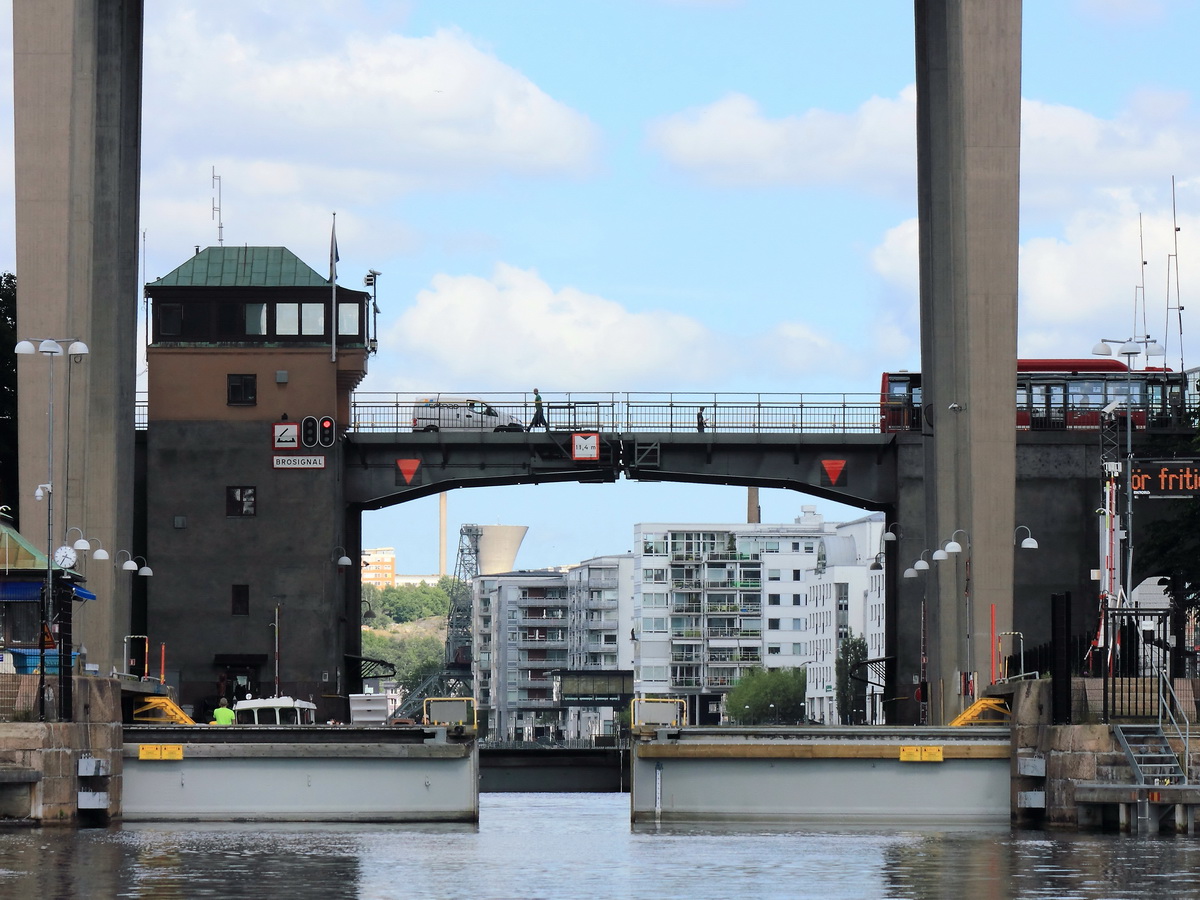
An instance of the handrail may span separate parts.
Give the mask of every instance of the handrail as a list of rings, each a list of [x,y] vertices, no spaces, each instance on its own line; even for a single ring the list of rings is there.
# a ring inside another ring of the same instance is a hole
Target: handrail
[[[1164,710],[1178,739],[1182,742],[1183,748],[1182,767],[1184,774],[1184,783],[1190,783],[1190,765],[1189,742],[1190,722],[1184,713],[1178,697],[1173,688],[1165,666],[1159,666],[1158,672],[1159,678],[1159,703],[1158,722],[1161,730],[1163,726]],[[1185,726],[1181,729],[1175,714],[1177,708]],[[1168,696],[1172,702],[1167,702]]]

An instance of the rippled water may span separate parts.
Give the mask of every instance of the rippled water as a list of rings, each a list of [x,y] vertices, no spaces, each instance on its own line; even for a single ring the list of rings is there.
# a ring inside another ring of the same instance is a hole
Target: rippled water
[[[16,828],[0,831],[0,897],[10,900],[138,898],[380,898],[553,898],[687,900],[743,898],[935,898],[985,900],[1008,898],[1141,898],[1200,897],[1200,838],[1168,835],[1149,837],[978,829],[949,831],[856,830],[711,826],[630,827],[627,794],[483,794],[479,826],[137,825],[89,830]]]

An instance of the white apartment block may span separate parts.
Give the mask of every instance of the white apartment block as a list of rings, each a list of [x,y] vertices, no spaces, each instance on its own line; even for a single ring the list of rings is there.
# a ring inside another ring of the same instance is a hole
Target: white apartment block
[[[817,555],[804,574],[805,596],[803,621],[806,627],[797,635],[797,655],[804,657],[807,674],[806,713],[810,719],[836,725],[840,720],[836,697],[836,662],[841,642],[853,634],[866,640],[869,660],[884,657],[884,570],[870,568],[878,557],[884,523],[881,513],[835,526],[833,534],[821,536]],[[883,722],[881,686],[868,683],[865,723],[879,724]],[[874,666],[859,674],[870,681],[881,682],[881,668]]]
[[[483,575],[474,579],[473,635],[475,651],[472,666],[479,715],[493,739],[523,740],[581,738],[615,732],[615,715],[612,707],[567,706],[556,693],[556,674],[564,672],[609,672],[632,669],[632,640],[633,555],[629,554],[594,558],[564,571],[542,570]]]
[[[874,561],[885,522],[880,513],[841,526],[828,523],[808,505],[792,524],[703,524],[645,523],[635,526],[634,596],[635,688],[639,696],[683,697],[687,702],[690,724],[718,724],[724,695],[752,668],[804,667],[808,672],[809,717],[836,722],[834,669],[839,639],[853,632],[882,647],[882,578],[878,579],[879,608],[875,625],[871,624],[869,565]]]

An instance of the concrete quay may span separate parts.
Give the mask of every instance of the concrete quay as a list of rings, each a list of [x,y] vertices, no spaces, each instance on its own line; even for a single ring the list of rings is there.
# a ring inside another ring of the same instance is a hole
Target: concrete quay
[[[632,750],[631,820],[635,823],[705,821],[790,821],[847,825],[955,825],[1008,824],[1010,817],[1011,742],[1008,728],[936,729],[901,727],[841,728],[821,727],[721,728],[662,728],[641,737]]]
[[[194,726],[137,725],[125,727],[123,751],[124,790],[121,817],[125,821],[464,822],[478,821],[478,756],[473,735],[456,735],[443,726]]]
[[[76,678],[74,688],[75,722],[0,721],[0,822],[16,822],[41,825],[75,825],[83,816],[106,820],[118,815],[121,805],[121,685],[114,679]],[[36,684],[36,676],[9,676],[8,679],[26,679]]]

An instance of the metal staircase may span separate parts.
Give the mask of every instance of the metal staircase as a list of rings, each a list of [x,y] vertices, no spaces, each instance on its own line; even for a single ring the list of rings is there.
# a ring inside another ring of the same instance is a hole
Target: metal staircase
[[[1136,784],[1145,785],[1186,784],[1187,778],[1178,756],[1171,747],[1160,723],[1112,725],[1112,729],[1129,762]]]

